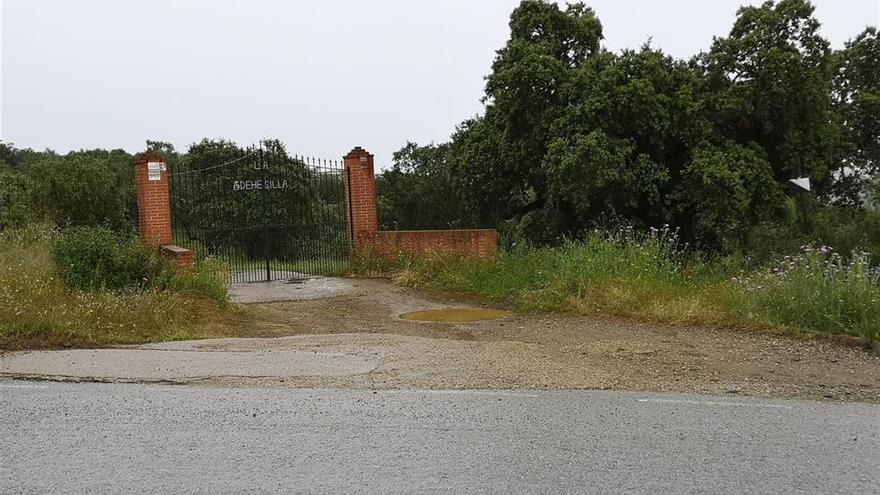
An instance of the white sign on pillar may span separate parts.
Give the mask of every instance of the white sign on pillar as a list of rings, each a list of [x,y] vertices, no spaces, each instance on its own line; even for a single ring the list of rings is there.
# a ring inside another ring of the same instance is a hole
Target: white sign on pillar
[[[166,169],[166,164],[162,162],[148,162],[147,166],[148,168],[148,181],[157,181],[161,180],[161,172]]]

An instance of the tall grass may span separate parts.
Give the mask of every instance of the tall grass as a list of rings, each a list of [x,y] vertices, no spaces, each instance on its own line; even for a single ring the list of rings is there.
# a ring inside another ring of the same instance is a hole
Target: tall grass
[[[593,232],[581,241],[568,241],[560,247],[516,250],[500,253],[495,260],[484,261],[438,255],[417,260],[400,258],[389,268],[396,281],[404,285],[481,295],[506,302],[523,311],[554,311],[578,314],[619,316],[669,324],[694,324],[727,327],[807,330],[854,335],[875,341],[880,340],[880,276],[865,254],[858,253],[848,259],[816,250],[785,259],[784,265],[731,276],[735,265],[728,260],[701,257],[693,253],[686,255],[675,232],[666,228],[639,234],[628,228],[613,233]],[[368,262],[360,265],[377,269]]]
[[[0,348],[49,347],[64,345],[83,346],[137,343],[207,337],[224,333],[225,303],[225,290],[209,269],[200,269],[192,274],[181,274],[170,277],[165,288],[139,291],[82,291],[69,289],[62,281],[50,247],[56,234],[47,227],[30,227],[24,230],[0,233]]]
[[[874,341],[880,341],[880,269],[872,267],[869,255],[863,252],[855,252],[845,258],[826,246],[816,248],[805,246],[802,254],[786,257],[776,266],[768,270],[756,272],[748,276],[735,278],[731,281],[741,289],[746,308],[767,322],[779,325],[790,325],[823,332],[849,334],[864,337]]]

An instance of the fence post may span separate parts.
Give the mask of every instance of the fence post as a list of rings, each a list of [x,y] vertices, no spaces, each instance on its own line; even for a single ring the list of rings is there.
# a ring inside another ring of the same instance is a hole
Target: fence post
[[[161,251],[162,246],[173,244],[172,234],[168,174],[166,162],[160,155],[153,153],[147,153],[135,163],[135,175],[138,210],[138,224],[141,238],[143,242],[157,251]]]
[[[360,147],[356,147],[344,157],[346,182],[345,187],[345,202],[350,238],[354,251],[363,254],[374,244],[378,229],[377,197],[374,170],[374,156]]]

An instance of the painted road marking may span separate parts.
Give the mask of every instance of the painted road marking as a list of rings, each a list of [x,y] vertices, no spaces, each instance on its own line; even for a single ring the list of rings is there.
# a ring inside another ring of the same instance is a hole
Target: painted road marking
[[[682,404],[695,405],[718,406],[747,407],[771,408],[786,409],[792,410],[794,408],[791,406],[761,403],[729,402],[706,401],[671,399],[637,399],[638,402],[649,403],[661,403]]]
[[[487,390],[399,390],[389,389],[387,390],[376,390],[376,392],[385,393],[398,393],[424,395],[470,395],[493,396],[510,397],[533,398],[538,398],[540,395],[524,393]]]

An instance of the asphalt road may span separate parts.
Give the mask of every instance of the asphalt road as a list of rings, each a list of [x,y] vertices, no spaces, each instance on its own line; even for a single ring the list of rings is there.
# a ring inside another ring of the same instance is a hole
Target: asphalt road
[[[880,493],[880,406],[585,391],[550,392],[293,390],[0,381],[0,493],[596,493],[799,493],[832,494]]]

